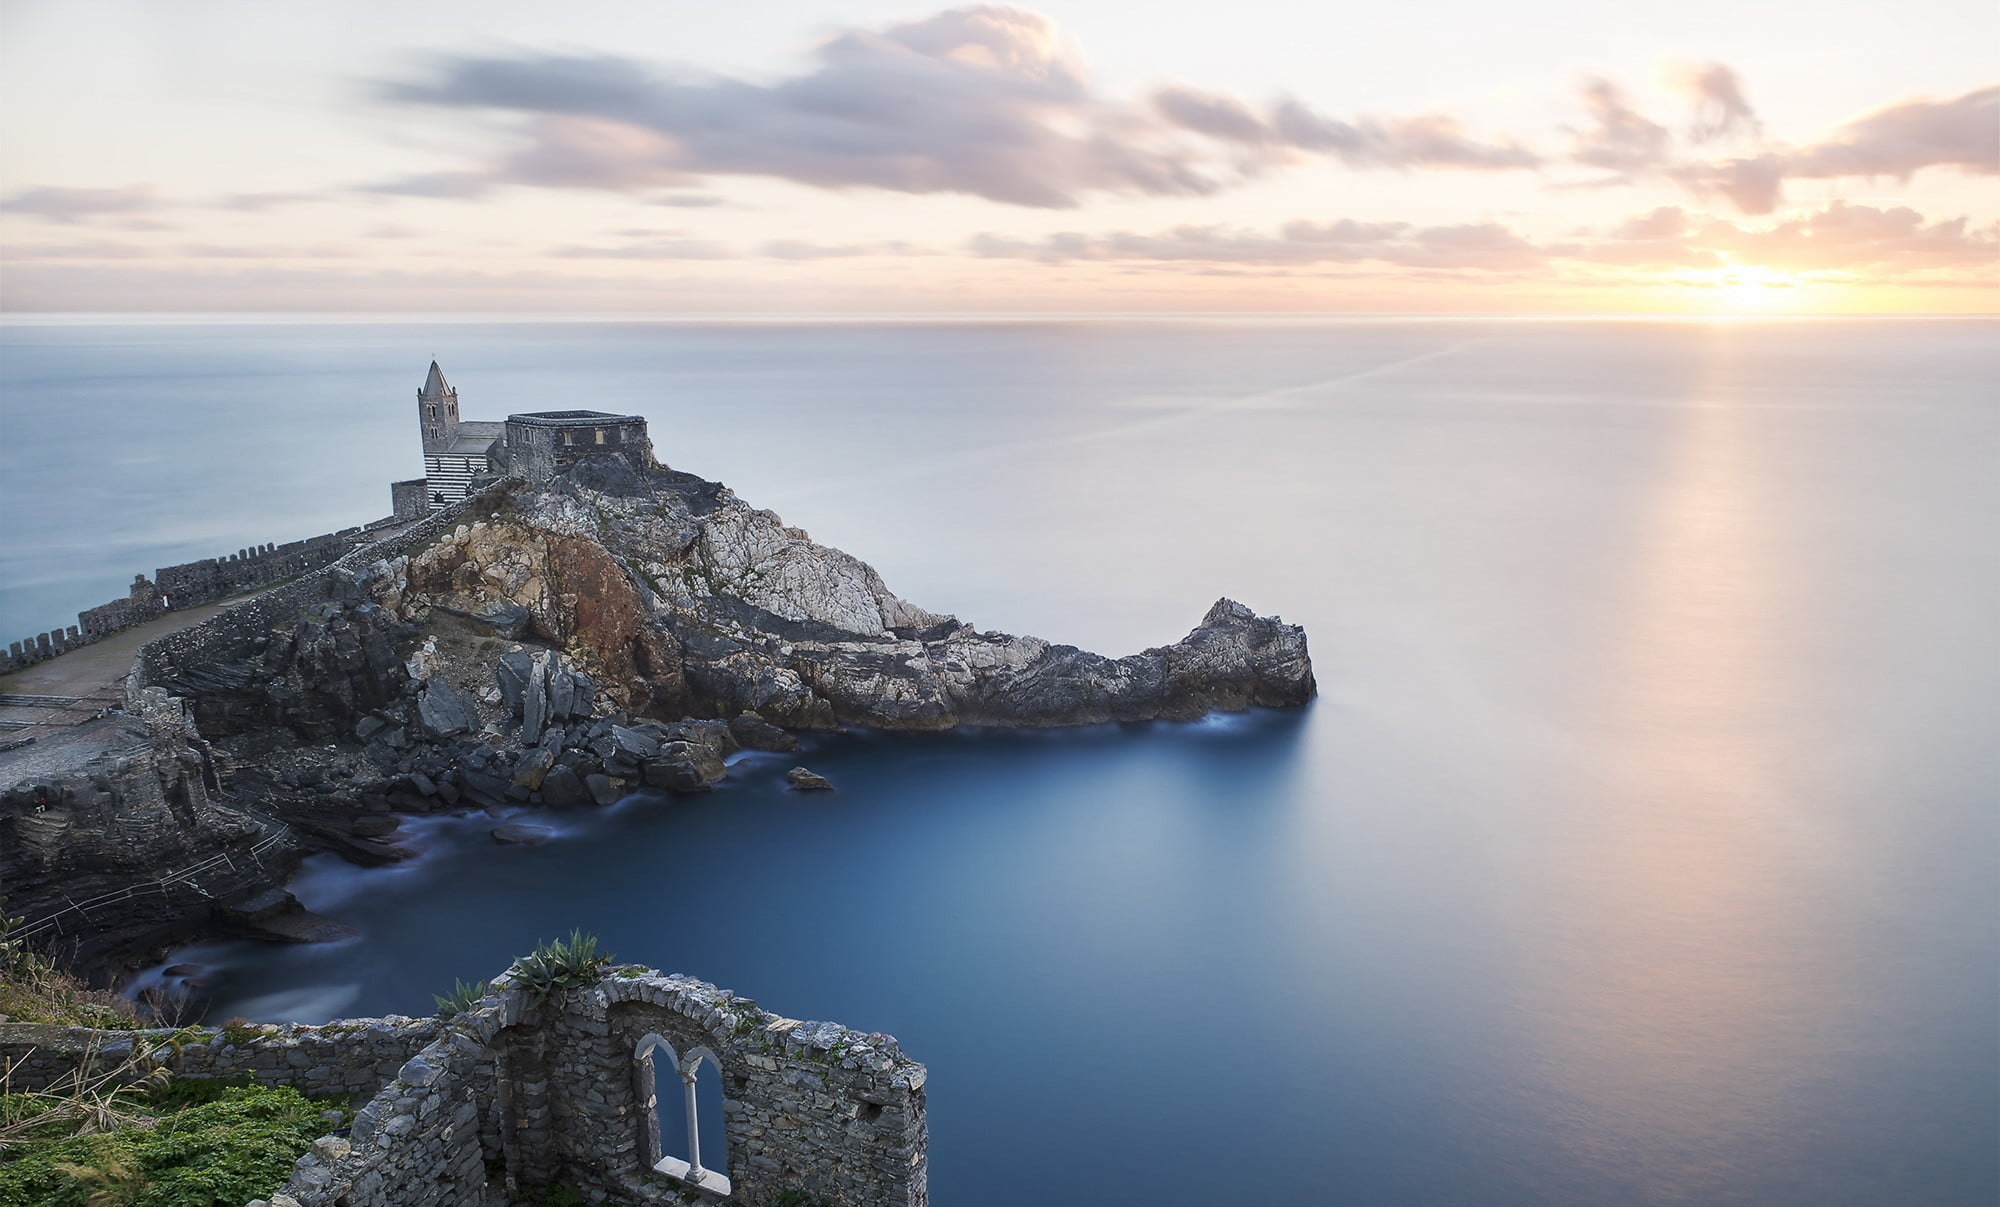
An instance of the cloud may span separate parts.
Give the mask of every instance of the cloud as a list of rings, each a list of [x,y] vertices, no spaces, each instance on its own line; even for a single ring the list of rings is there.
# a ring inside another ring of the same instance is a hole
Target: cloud
[[[0,249],[0,262],[38,260],[101,260],[145,258],[152,254],[148,249],[130,244],[98,240],[84,243],[25,245],[10,245]]]
[[[555,249],[548,254],[571,259],[657,260],[713,260],[734,258],[737,254],[728,246],[711,241],[684,237],[666,237],[627,243],[619,246],[569,246]]]
[[[1945,101],[1913,100],[1881,109],[1846,125],[1830,138],[1788,156],[1787,172],[1799,177],[1890,176],[1905,178],[1926,167],[1947,166],[1978,174],[2000,174],[2000,86],[1988,86]]]
[[[240,212],[261,212],[278,207],[327,200],[324,195],[303,191],[265,191],[229,194],[214,201],[215,208]]]
[[[1096,95],[1078,56],[1046,18],[1024,10],[989,6],[954,10],[876,31],[849,30],[818,45],[811,70],[767,84],[714,76],[674,75],[618,55],[447,58],[431,79],[387,85],[386,96],[413,105],[493,111],[521,116],[526,144],[502,163],[471,173],[445,174],[458,180],[619,189],[682,184],[708,175],[770,176],[828,188],[867,186],[909,193],[957,192],[1025,206],[1071,207],[1089,193],[1184,195],[1211,192],[1227,177],[1229,168],[1149,111]],[[430,177],[376,190],[443,195]]]
[[[1266,117],[1237,98],[1178,85],[1156,91],[1151,100],[1155,111],[1167,122],[1208,138],[1274,154],[1284,149],[1328,155],[1356,168],[1435,167],[1500,170],[1538,167],[1541,157],[1511,141],[1483,142],[1468,135],[1455,118],[1436,113],[1396,119],[1362,119],[1354,123],[1324,117],[1293,98],[1282,98]]]
[[[1541,264],[1548,254],[1503,226],[1487,223],[1421,228],[1398,222],[1368,223],[1343,220],[1327,223],[1294,221],[1272,234],[1216,225],[1183,225],[1155,234],[1120,232],[1097,235],[1063,233],[1032,241],[990,234],[977,235],[967,246],[974,255],[1058,263],[1077,261],[1122,261],[1170,264],[1290,266],[1374,262],[1420,268],[1514,270]]]
[[[1584,82],[1579,91],[1591,125],[1573,132],[1575,142],[1571,157],[1578,163],[1623,174],[1638,173],[1666,165],[1672,140],[1667,128],[1646,118],[1630,105],[1621,90],[1607,79],[1594,78]]]
[[[1910,207],[1882,208],[1836,202],[1821,211],[1763,229],[1746,229],[1727,223],[1713,224],[1700,234],[1702,240],[1743,260],[1781,269],[1859,271],[1961,269],[1991,270],[2000,265],[2000,222],[1974,229],[1965,217],[1931,223]]]
[[[1773,212],[1781,198],[1786,165],[1779,156],[1769,153],[1753,157],[1732,159],[1710,164],[1688,164],[1669,169],[1668,175],[1699,196],[1721,195],[1744,214],[1759,215]]]
[[[1739,78],[1733,69],[1721,63],[1681,64],[1669,69],[1668,82],[1692,102],[1695,110],[1690,133],[1695,142],[1703,142],[1734,135],[1761,138],[1761,125],[1745,95]]]
[[[728,204],[726,199],[718,195],[705,193],[672,193],[649,199],[648,204],[673,208],[706,208],[723,206]]]
[[[118,188],[78,188],[47,186],[31,188],[0,200],[0,212],[28,214],[58,223],[86,222],[105,217],[130,217],[148,214],[164,208],[164,203],[155,195],[151,186],[137,184]]]
[[[1606,232],[1559,242],[1537,242],[1498,222],[1419,227],[1399,222],[1293,221],[1274,233],[1212,225],[1185,225],[1158,232],[1064,233],[1032,240],[982,233],[967,245],[973,255],[1051,263],[1120,262],[1190,271],[1249,266],[1273,269],[1372,263],[1422,272],[1504,274],[1614,266],[1638,269],[1718,269],[1747,264],[1794,273],[1860,275],[1880,280],[1911,278],[1948,284],[1972,274],[1990,274],[2000,259],[2000,223],[1974,230],[1964,218],[1931,223],[1907,207],[1886,209],[1837,203],[1812,214],[1764,227],[1693,215],[1677,206],[1663,206],[1633,217]]]
[[[479,171],[442,171],[400,177],[360,186],[360,192],[385,195],[456,199],[467,199],[479,197],[491,191],[497,183],[491,173]]]
[[[927,254],[908,244],[898,241],[880,243],[829,245],[795,240],[783,239],[768,242],[760,249],[760,254],[769,258],[798,261],[866,256],[889,256]]]

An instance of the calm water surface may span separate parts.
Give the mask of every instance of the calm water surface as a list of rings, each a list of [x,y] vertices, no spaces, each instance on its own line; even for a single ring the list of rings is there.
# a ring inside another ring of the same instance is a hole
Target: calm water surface
[[[1275,324],[15,326],[1,329],[0,625],[22,635],[118,592],[134,570],[371,519],[387,510],[387,480],[419,472],[410,406],[429,356],[439,355],[472,417],[572,406],[647,414],[660,454],[872,561],[902,595],[981,624],[1121,653],[1178,638],[1223,593],[1308,626],[1324,695],[1309,711],[1069,733],[830,738],[808,756],[840,789],[817,799],[782,790],[783,761],[747,758],[712,797],[555,816],[563,836],[542,849],[495,849],[484,819],[419,821],[420,862],[367,873],[315,859],[296,891],[366,936],[335,948],[216,947],[219,1013],[278,1019],[429,1009],[431,995],[573,925],[598,931],[618,955],[715,980],[782,1012],[893,1032],[929,1067],[935,1199],[946,1206],[1217,1202],[1397,1204],[1988,1204],[2000,1197],[2000,765],[1993,616],[2000,611],[1999,326],[1984,322],[1562,324],[1427,321]]]

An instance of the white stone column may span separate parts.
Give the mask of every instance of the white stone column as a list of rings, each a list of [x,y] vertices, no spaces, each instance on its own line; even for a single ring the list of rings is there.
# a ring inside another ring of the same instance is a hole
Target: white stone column
[[[689,1170],[688,1181],[698,1182],[704,1177],[706,1172],[701,1165],[699,1141],[699,1125],[696,1095],[696,1082],[699,1066],[698,1060],[691,1068],[681,1071],[684,1087],[688,1133]]]

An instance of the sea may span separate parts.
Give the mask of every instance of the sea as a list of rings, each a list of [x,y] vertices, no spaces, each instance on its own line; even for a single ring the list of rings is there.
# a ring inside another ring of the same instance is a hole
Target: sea
[[[0,642],[65,623],[157,566],[371,521],[389,512],[388,481],[421,473],[413,396],[435,356],[473,419],[575,407],[645,415],[658,455],[871,562],[900,595],[982,626],[1121,654],[1177,640],[1223,595],[1306,626],[1322,695],[1309,708],[1072,731],[826,735],[799,756],[742,756],[714,794],[544,816],[557,838],[535,849],[496,846],[490,816],[412,820],[413,862],[369,871],[314,857],[293,890],[362,937],[326,947],[198,946],[215,1016],[303,1020],[432,1009],[432,997],[578,927],[621,957],[721,983],[780,1013],[893,1033],[928,1070],[931,1193],[939,1205],[1987,1205],[2000,1200],[2000,324],[1990,320],[1101,319],[976,321],[258,320],[16,320],[0,327]],[[801,760],[835,782],[831,795],[786,792],[782,772]]]

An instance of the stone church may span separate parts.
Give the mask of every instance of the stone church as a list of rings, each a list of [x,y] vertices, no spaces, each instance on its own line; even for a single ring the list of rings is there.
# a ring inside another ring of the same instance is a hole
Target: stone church
[[[458,392],[446,380],[435,359],[416,397],[426,477],[391,484],[396,517],[411,519],[461,501],[486,482],[503,475],[543,481],[565,466],[591,456],[620,455],[643,469],[653,464],[645,418],[587,410],[548,411],[513,414],[502,422],[461,419]]]

